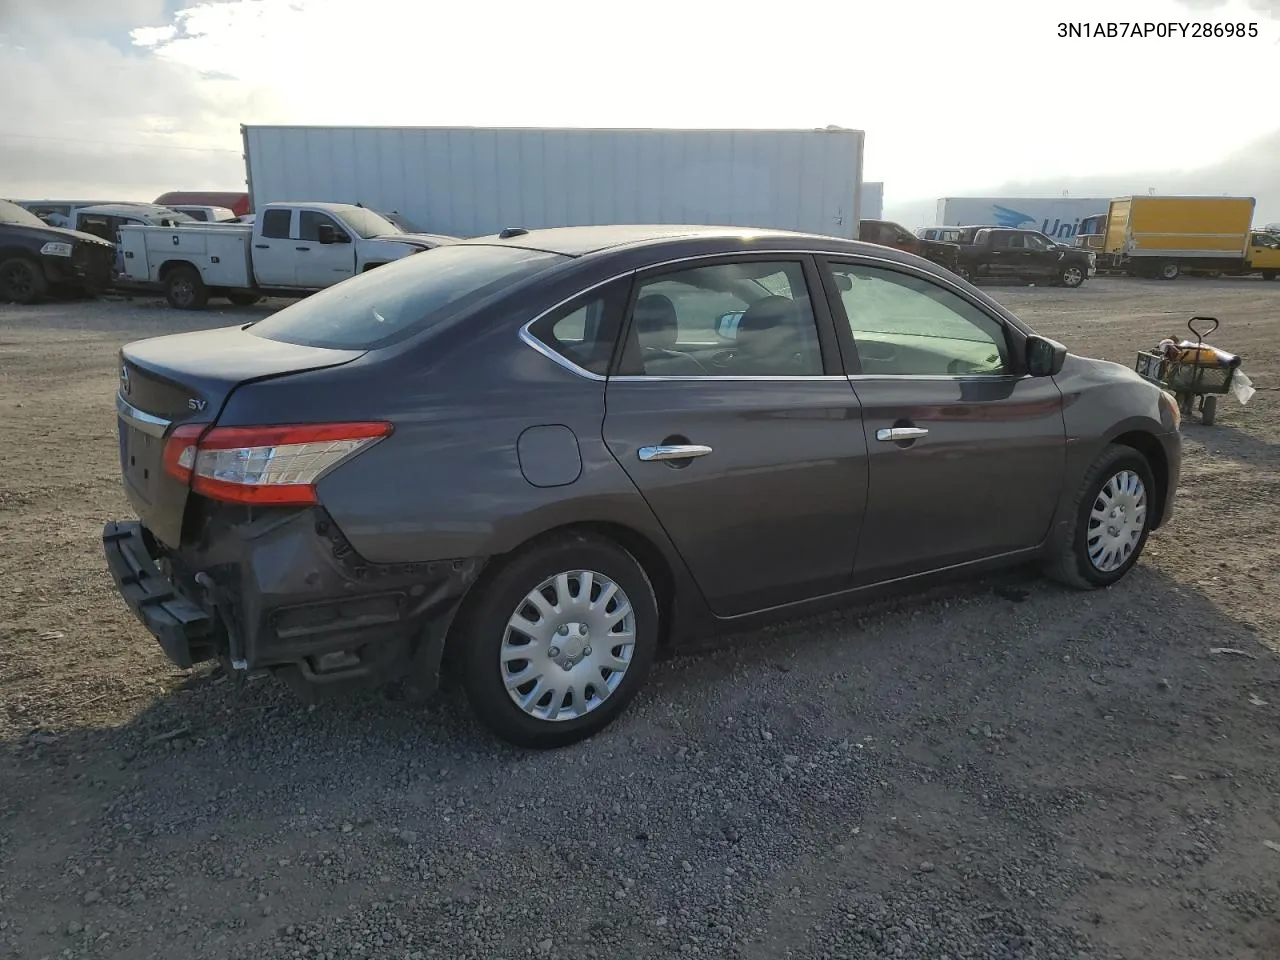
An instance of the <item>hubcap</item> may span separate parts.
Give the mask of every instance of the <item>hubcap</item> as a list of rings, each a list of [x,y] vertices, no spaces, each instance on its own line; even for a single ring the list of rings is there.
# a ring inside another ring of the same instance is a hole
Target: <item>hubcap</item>
[[[173,285],[173,290],[176,299],[182,302],[186,302],[191,298],[192,292],[192,285],[190,281],[183,279],[176,281]]]
[[[500,650],[499,664],[504,685],[513,701],[526,714],[545,721],[573,720],[595,710],[619,687],[632,658],[635,641],[635,616],[628,597],[618,584],[602,574],[591,571],[568,571],[549,578],[527,594],[509,619]]]
[[[1092,506],[1087,533],[1087,547],[1090,560],[1095,568],[1104,573],[1114,572],[1127,562],[1137,545],[1145,528],[1147,513],[1147,494],[1141,478],[1132,470],[1123,470],[1109,479],[1099,492]]]
[[[1066,282],[1073,285],[1080,281],[1082,275],[1078,269],[1072,268],[1066,271],[1064,277]]]

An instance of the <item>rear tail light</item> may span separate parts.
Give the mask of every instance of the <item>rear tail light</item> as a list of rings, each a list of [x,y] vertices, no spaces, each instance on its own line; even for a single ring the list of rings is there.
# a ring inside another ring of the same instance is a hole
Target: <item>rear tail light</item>
[[[183,426],[175,429],[166,442],[163,459],[166,472],[189,485],[194,492],[221,501],[261,505],[310,505],[318,502],[314,483],[326,472],[391,433],[392,425],[383,421],[262,427],[235,427]]]

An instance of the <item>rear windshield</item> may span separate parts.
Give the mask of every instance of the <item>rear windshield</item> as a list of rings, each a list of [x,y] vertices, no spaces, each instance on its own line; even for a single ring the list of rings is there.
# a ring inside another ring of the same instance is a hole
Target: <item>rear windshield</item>
[[[440,324],[487,297],[569,258],[556,254],[504,246],[452,245],[417,253],[336,284],[290,306],[250,327],[257,336],[295,344],[336,349],[374,349]]]

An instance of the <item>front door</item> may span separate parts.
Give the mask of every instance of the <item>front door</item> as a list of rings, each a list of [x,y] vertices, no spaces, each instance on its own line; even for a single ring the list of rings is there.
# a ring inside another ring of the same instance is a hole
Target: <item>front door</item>
[[[850,380],[861,404],[870,462],[870,485],[855,574],[860,583],[917,573],[1037,546],[1047,535],[1058,500],[1065,460],[1063,397],[1052,378],[1026,376],[1014,346],[1020,339],[1000,318],[929,277],[913,271],[832,260],[829,276],[833,307],[847,327],[847,347],[858,365]]]
[[[277,207],[266,210],[261,216],[261,230],[254,229],[252,259],[254,277],[259,285],[268,288],[291,288],[297,285],[297,262],[300,255],[295,250],[293,222],[297,212],[291,208]]]
[[[1055,278],[1060,270],[1060,262],[1063,255],[1061,249],[1048,237],[1035,233],[1023,234],[1027,250],[1026,262],[1029,270],[1028,276],[1043,279]]]
[[[356,246],[350,233],[331,216],[321,211],[299,210],[298,256],[297,271],[298,285],[303,288],[318,289],[330,286],[354,275]],[[336,240],[343,242],[319,243],[320,226],[330,226]]]
[[[989,276],[1008,279],[1025,277],[1029,268],[1027,262],[1028,253],[1022,232],[1010,230],[997,230],[990,233],[989,264]]]
[[[866,492],[867,452],[857,399],[840,367],[834,329],[813,262],[806,257],[761,254],[646,272],[635,283],[621,366],[606,386],[605,441],[666,530],[717,616],[732,616],[843,588],[850,578]],[[740,313],[736,324],[717,320]]]

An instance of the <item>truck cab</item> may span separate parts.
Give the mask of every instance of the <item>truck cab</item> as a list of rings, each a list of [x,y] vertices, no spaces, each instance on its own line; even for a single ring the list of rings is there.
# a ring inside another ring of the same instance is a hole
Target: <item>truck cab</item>
[[[979,227],[966,229],[962,234],[960,253],[962,275],[971,280],[981,278],[1029,281],[1043,281],[1069,287],[1077,287],[1096,272],[1094,253],[1059,243],[1038,231],[1028,229]]]
[[[145,225],[167,227],[176,227],[186,223],[194,222],[190,216],[156,205],[138,203],[115,203],[83,207],[75,211],[72,229],[100,237],[116,246],[115,274],[120,275],[124,273],[123,249],[120,244],[120,227],[127,225]]]
[[[1280,274],[1280,234],[1264,230],[1251,232],[1247,257],[1248,266],[1252,272],[1260,273],[1264,280],[1275,280]]]

